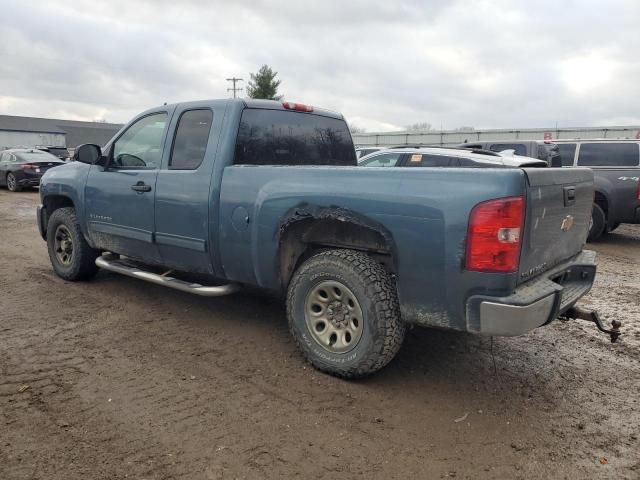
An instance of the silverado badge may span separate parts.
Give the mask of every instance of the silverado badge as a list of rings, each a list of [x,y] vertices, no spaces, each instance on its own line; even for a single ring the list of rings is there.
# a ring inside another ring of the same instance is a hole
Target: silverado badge
[[[567,215],[563,220],[561,226],[561,230],[565,232],[569,231],[573,226],[574,222],[574,217],[571,215]]]

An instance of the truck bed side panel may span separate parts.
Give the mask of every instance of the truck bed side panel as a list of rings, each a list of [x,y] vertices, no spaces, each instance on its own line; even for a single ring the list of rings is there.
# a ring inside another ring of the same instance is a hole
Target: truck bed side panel
[[[295,208],[304,210],[340,208],[380,226],[391,234],[396,260],[398,289],[404,320],[426,325],[465,330],[464,301],[472,294],[507,294],[515,287],[516,274],[483,274],[462,270],[469,211],[477,203],[490,199],[524,194],[525,188],[524,171],[516,169],[437,169],[367,168],[232,166],[225,169],[222,181],[220,221],[220,252],[225,276],[231,280],[275,290],[281,289],[279,273],[279,241],[284,217]]]

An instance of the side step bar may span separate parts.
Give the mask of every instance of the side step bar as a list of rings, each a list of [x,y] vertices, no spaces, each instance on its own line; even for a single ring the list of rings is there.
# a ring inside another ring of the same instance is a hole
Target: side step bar
[[[239,284],[229,284],[217,286],[206,286],[196,283],[190,283],[179,279],[142,270],[128,262],[119,258],[112,254],[105,254],[95,260],[96,265],[103,269],[156,284],[187,292],[202,296],[207,296],[212,297],[228,295],[237,292],[241,288]]]

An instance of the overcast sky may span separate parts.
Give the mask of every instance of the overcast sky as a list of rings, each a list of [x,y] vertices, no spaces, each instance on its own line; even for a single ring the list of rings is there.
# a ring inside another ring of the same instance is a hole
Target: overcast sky
[[[226,78],[236,76],[246,79],[265,62],[278,72],[284,98],[339,111],[351,122],[370,131],[396,130],[415,122],[428,122],[436,129],[469,126],[491,128],[640,124],[640,0],[563,1],[349,0],[295,1],[239,0],[217,1],[178,0],[0,0],[0,114],[124,122],[138,112],[162,103],[228,96]]]

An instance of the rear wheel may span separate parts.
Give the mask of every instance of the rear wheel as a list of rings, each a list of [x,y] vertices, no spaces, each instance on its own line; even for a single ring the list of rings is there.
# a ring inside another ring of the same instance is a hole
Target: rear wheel
[[[589,225],[589,232],[587,240],[590,242],[598,240],[604,232],[606,224],[606,218],[603,210],[599,205],[594,203],[593,206],[591,219]]]
[[[395,287],[389,275],[380,264],[364,253],[351,250],[329,250],[311,257],[296,271],[289,286],[287,300],[287,312],[290,330],[298,345],[309,362],[318,369],[343,378],[353,378],[365,376],[382,368],[392,360],[400,348],[405,332],[405,326],[400,317],[399,306]]]
[[[47,240],[49,257],[55,272],[58,276],[66,280],[72,281],[88,279],[95,275],[98,270],[95,260],[101,252],[90,247],[83,235],[77,221],[74,209],[69,207],[55,210],[48,221],[47,230]]]
[[[21,188],[18,184],[17,180],[14,174],[12,173],[8,173],[6,178],[6,182],[8,190],[14,192],[18,192],[22,189]]]

